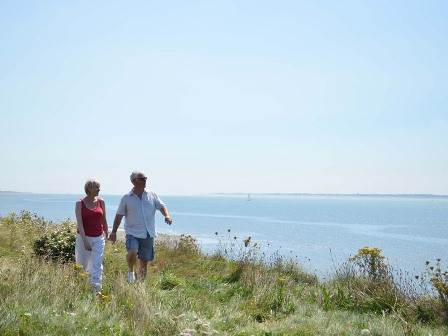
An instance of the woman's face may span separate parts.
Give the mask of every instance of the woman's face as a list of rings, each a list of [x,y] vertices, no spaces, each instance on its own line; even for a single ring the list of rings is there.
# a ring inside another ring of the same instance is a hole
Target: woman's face
[[[93,186],[89,189],[88,196],[98,196],[100,189],[100,187],[95,185]]]

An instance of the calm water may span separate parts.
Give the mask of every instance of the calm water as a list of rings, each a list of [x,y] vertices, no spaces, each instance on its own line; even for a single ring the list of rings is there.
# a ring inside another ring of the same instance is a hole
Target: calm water
[[[296,257],[307,269],[322,275],[332,272],[334,268],[332,258],[336,263],[341,263],[360,248],[367,245],[381,248],[391,264],[414,274],[423,270],[425,261],[440,258],[448,262],[448,198],[315,196],[263,196],[252,195],[251,201],[247,201],[247,196],[167,196],[161,197],[170,209],[175,223],[170,227],[164,223],[161,214],[157,215],[156,224],[157,232],[175,234],[193,234],[198,240],[205,251],[213,251],[219,239],[213,234],[218,231],[221,237],[237,236],[239,241],[249,235],[268,252],[279,250],[282,255]],[[47,219],[57,221],[74,217],[74,203],[81,196],[73,195],[14,194],[0,194],[0,215],[5,215],[12,211],[29,210]],[[106,202],[108,222],[111,226],[121,196],[103,196]]]

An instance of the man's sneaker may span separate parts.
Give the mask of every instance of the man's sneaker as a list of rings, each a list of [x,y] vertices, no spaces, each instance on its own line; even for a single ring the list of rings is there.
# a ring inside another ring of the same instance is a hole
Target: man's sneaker
[[[102,287],[100,283],[94,283],[93,285],[92,283],[92,288],[94,292],[94,293],[98,294],[101,293]]]
[[[128,283],[134,283],[135,281],[135,273],[133,272],[128,272]]]

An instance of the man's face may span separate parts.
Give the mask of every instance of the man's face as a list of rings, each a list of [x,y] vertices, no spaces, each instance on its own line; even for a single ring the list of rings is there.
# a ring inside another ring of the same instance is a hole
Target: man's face
[[[133,181],[134,186],[137,188],[145,189],[144,188],[146,187],[146,183],[147,177],[143,175],[138,175]]]

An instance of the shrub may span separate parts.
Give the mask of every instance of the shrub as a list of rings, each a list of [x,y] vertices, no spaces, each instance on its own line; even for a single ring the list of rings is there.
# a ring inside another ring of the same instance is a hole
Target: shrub
[[[358,269],[362,275],[366,276],[372,279],[378,279],[387,277],[388,273],[388,268],[384,261],[384,257],[381,253],[381,249],[373,247],[367,247],[367,246],[358,250],[357,254],[349,259]]]
[[[253,294],[252,299],[248,300],[245,306],[246,311],[258,322],[263,322],[273,317],[287,316],[295,312],[296,308],[293,296],[289,289],[289,285],[284,277],[270,277],[264,279],[260,286]]]
[[[38,236],[44,232],[46,228],[50,223],[46,221],[41,217],[28,211],[24,210],[18,214],[12,213],[0,219],[1,224],[6,228],[8,237],[6,239],[6,235],[2,238],[6,240],[9,247],[12,251],[23,250],[24,247],[27,247],[32,245],[36,236]]]
[[[437,259],[435,266],[432,266],[428,261],[426,264],[427,267],[426,272],[431,284],[436,291],[438,295],[439,300],[443,307],[444,311],[444,318],[448,321],[448,271],[442,271],[441,259]]]
[[[68,222],[69,221],[56,225],[47,227],[44,234],[42,235],[34,241],[33,248],[35,255],[40,256],[44,258],[62,262],[71,262],[75,260],[75,253],[76,231],[74,223]]]
[[[187,255],[199,255],[200,253],[200,249],[199,247],[196,239],[190,235],[186,235],[182,234],[179,240],[176,244],[175,249]]]
[[[242,262],[238,262],[232,271],[228,276],[226,276],[224,280],[228,283],[233,283],[238,282],[243,274],[244,270],[247,266],[246,263]]]
[[[417,321],[419,321],[423,323],[430,323],[437,320],[437,302],[434,302],[432,298],[421,298],[417,300],[415,307],[415,317]]]
[[[318,279],[316,275],[305,272],[302,268],[298,263],[298,262],[292,259],[278,258],[273,266],[273,270],[291,279],[296,283],[299,283],[313,285],[318,285]]]
[[[359,249],[356,255],[352,257],[338,270],[335,278],[329,288],[321,289],[323,300],[322,298],[324,308],[329,309],[335,308],[366,312],[371,312],[381,314],[401,311],[407,304],[406,297],[400,287],[395,283],[392,270],[385,262],[385,258],[381,254],[381,250],[377,248],[367,247]]]
[[[162,276],[162,277],[160,281],[160,288],[163,290],[171,290],[178,286],[184,285],[184,280],[171,273],[165,272]]]

